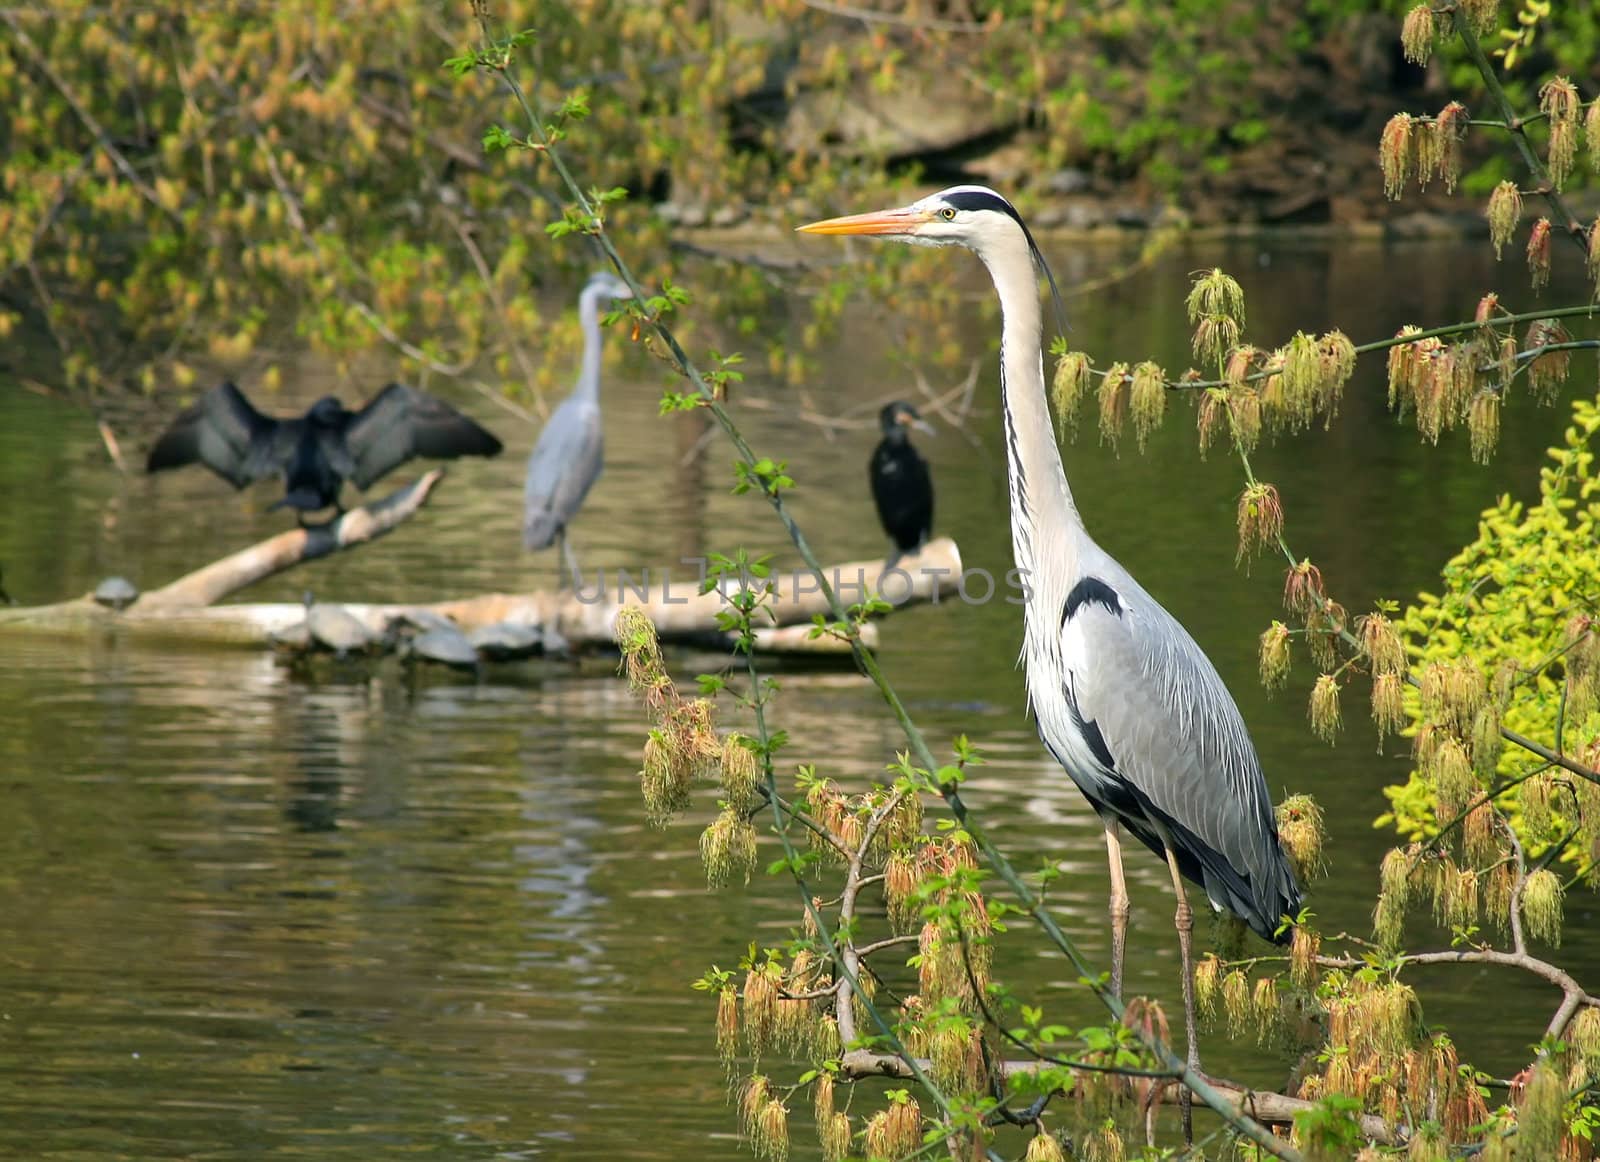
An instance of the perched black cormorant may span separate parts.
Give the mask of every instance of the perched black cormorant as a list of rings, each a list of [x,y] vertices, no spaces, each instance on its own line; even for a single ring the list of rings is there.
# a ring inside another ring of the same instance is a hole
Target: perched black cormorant
[[[869,472],[872,491],[880,520],[895,548],[885,567],[890,569],[903,554],[916,551],[926,542],[931,532],[933,515],[933,490],[928,464],[910,443],[907,431],[908,425],[932,436],[934,430],[909,402],[895,401],[885,406],[880,413],[880,426],[884,436],[872,454]]]
[[[302,418],[278,419],[261,414],[234,383],[227,381],[209,391],[177,418],[151,449],[147,462],[149,473],[200,462],[240,490],[256,480],[280,474],[285,479],[286,495],[271,507],[287,506],[306,513],[334,506],[342,513],[339,496],[345,478],[363,490],[412,457],[447,459],[465,455],[493,456],[502,450],[501,442],[478,424],[438,399],[404,385],[392,382],[359,411],[348,411],[334,396],[320,398]]]

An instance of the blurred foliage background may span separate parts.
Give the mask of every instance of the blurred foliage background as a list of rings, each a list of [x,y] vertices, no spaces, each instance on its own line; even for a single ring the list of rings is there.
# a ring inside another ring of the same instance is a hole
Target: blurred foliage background
[[[188,389],[200,366],[275,385],[294,351],[331,356],[341,367],[367,349],[387,348],[420,371],[487,376],[497,391],[536,394],[563,377],[578,340],[557,289],[596,260],[582,244],[539,246],[561,207],[533,160],[491,164],[480,147],[484,129],[507,115],[505,95],[481,75],[454,77],[441,63],[476,39],[470,6],[390,0],[198,5],[109,0],[0,11],[0,170],[0,337],[28,327],[49,338],[9,346],[14,371],[100,395]],[[1425,70],[1403,60],[1396,35],[1400,11],[1347,0],[1288,5],[1242,0],[1076,4],[1064,0],[696,3],[519,2],[498,6],[497,19],[538,33],[518,59],[541,112],[580,92],[592,111],[568,153],[585,180],[630,191],[609,218],[654,280],[705,253],[685,237],[776,236],[800,217],[872,204],[947,180],[982,180],[1009,191],[1039,226],[1084,228],[1226,222],[1344,222],[1386,213],[1372,143],[1396,108],[1425,112],[1479,89],[1471,67],[1441,55]],[[842,308],[848,285],[812,279],[802,307],[789,307],[782,264],[731,262],[701,281],[690,336],[745,350],[777,378],[796,383]],[[1547,17],[1507,78],[1513,95],[1531,110],[1537,79],[1557,70],[1593,82],[1600,13],[1573,4]],[[951,307],[953,291],[906,275],[905,254],[893,253],[864,276],[906,323],[907,356],[954,364],[956,353],[927,322]],[[1503,162],[1490,158],[1468,180],[1468,191],[1492,185]],[[778,310],[802,312],[789,326],[761,325]]]

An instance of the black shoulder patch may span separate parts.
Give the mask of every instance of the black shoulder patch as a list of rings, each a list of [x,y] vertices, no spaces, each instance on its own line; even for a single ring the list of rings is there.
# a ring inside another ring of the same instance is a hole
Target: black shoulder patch
[[[1061,620],[1063,625],[1074,616],[1083,605],[1091,602],[1100,604],[1115,616],[1120,616],[1122,611],[1117,593],[1106,583],[1095,577],[1090,576],[1082,579],[1072,588],[1066,599]]]

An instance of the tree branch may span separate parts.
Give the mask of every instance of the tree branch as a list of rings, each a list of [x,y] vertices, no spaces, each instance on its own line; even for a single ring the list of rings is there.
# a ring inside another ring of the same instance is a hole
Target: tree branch
[[[1316,1103],[1282,1094],[1258,1091],[1225,1080],[1210,1079],[1209,1088],[1227,1107],[1231,1123],[1235,1118],[1271,1126],[1291,1125],[1296,1115],[1316,1108]],[[875,1077],[907,1080],[913,1077],[905,1062],[897,1056],[864,1050],[846,1052],[841,1063],[841,1074],[852,1079]],[[1359,1119],[1363,1136],[1386,1145],[1402,1144],[1404,1139],[1398,1128],[1390,1126],[1376,1115],[1366,1114]],[[1056,1063],[1027,1060],[1011,1060],[997,1063],[1006,1076],[1032,1073]],[[1064,1068],[1085,1072],[1100,1072],[1089,1067],[1065,1063]],[[1176,1086],[1180,1080],[1171,1078],[1165,1085]],[[925,1068],[928,1063],[918,1062]]]

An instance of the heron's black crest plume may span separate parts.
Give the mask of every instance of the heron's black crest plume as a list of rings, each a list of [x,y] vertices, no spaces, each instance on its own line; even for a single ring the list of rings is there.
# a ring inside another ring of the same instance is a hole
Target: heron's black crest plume
[[[981,187],[960,188],[943,199],[956,210],[987,210],[1005,214],[1014,220],[1022,231],[1036,266],[1044,273],[1049,285],[1059,331],[1064,339],[1069,328],[1063,300],[1052,271],[1021,215],[1008,200],[991,190]]]

